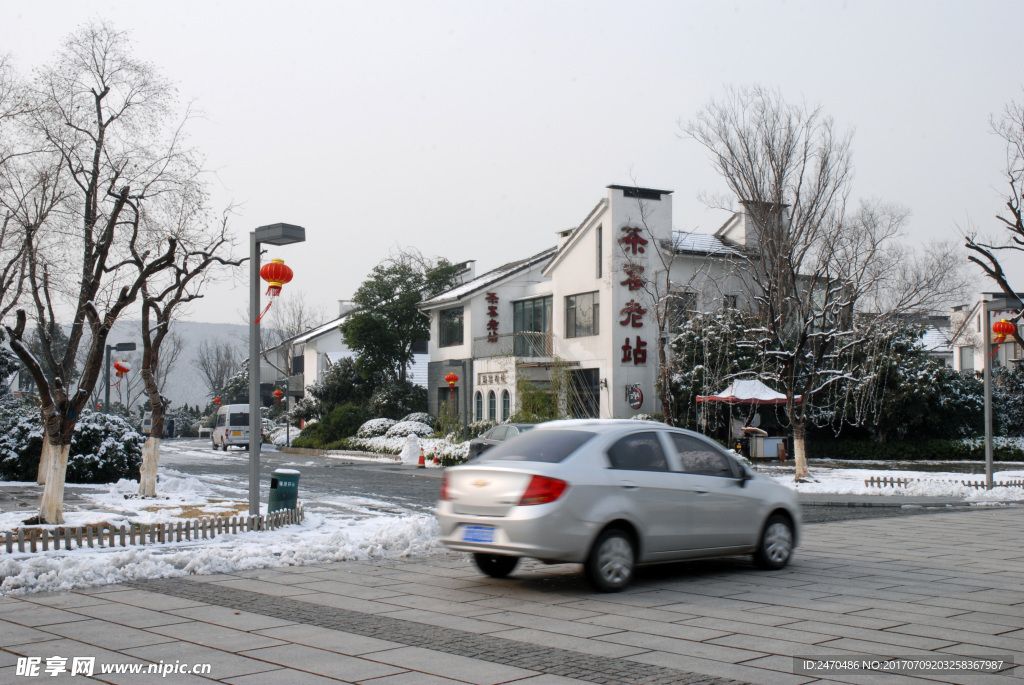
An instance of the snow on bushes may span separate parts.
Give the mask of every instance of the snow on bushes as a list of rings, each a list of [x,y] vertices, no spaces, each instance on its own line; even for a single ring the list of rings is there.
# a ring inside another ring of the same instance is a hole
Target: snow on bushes
[[[141,463],[141,448],[146,439],[134,430],[127,421],[119,416],[85,411],[77,424],[72,439],[66,477],[67,483],[111,483],[123,478],[138,479]],[[38,408],[27,405],[15,404],[0,408],[0,479],[14,481],[35,481],[42,449],[43,435]]]
[[[464,462],[468,456],[469,442],[453,442],[447,438],[421,438],[420,443],[426,455],[437,455],[444,465]],[[347,442],[350,449],[381,454],[389,454],[396,455],[400,454],[405,444],[405,437],[395,437],[350,438]]]
[[[356,438],[366,438],[381,437],[387,434],[390,428],[399,423],[393,419],[383,418],[378,418],[366,422],[359,427],[356,434]]]
[[[403,422],[413,421],[426,424],[432,427],[435,426],[435,417],[425,412],[414,412],[407,415],[400,420]]]
[[[400,437],[404,438],[411,434],[414,434],[420,437],[428,437],[434,433],[434,429],[428,424],[417,421],[401,421],[389,428],[385,437],[392,438]]]

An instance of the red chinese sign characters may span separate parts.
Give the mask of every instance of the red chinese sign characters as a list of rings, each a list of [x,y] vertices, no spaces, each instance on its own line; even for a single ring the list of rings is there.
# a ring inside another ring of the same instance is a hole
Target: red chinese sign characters
[[[627,246],[627,248],[632,250],[633,255],[645,252],[644,246],[648,244],[648,241],[640,235],[642,229],[635,227],[623,227],[622,231],[626,234],[619,239],[619,243]]]
[[[635,341],[635,346],[631,345],[629,337],[626,338],[625,343],[621,348],[623,352],[622,362],[628,362],[632,361],[635,365],[646,363],[647,355],[646,347],[647,343],[640,338],[640,336],[636,336]]]
[[[639,328],[643,326],[642,316],[648,312],[639,303],[634,300],[630,300],[620,312],[625,318],[619,322],[622,326],[630,325],[635,328]]]
[[[644,266],[636,264],[627,264],[622,267],[627,276],[626,280],[619,283],[622,285],[626,285],[630,291],[642,289],[647,283],[643,275],[644,271]]]
[[[487,341],[491,343],[498,342],[498,313],[497,304],[499,300],[498,296],[494,293],[487,293],[485,300],[488,304],[487,311],[487,316],[490,317],[487,324]]]

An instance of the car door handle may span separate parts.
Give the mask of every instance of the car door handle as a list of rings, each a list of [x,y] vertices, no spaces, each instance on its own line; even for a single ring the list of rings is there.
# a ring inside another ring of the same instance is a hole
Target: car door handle
[[[704,489],[694,489],[694,491],[693,492],[699,495],[704,495],[708,494],[708,490]]]
[[[636,483],[625,481],[620,484],[624,489],[633,490],[639,489],[639,487]]]

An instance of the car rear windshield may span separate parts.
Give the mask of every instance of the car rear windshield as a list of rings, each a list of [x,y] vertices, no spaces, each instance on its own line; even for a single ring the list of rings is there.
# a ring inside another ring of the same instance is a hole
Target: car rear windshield
[[[230,426],[249,426],[249,413],[230,413]]]
[[[477,458],[478,462],[505,460],[512,461],[529,461],[555,463],[560,462],[595,435],[591,432],[574,430],[539,430],[521,434],[488,450]]]

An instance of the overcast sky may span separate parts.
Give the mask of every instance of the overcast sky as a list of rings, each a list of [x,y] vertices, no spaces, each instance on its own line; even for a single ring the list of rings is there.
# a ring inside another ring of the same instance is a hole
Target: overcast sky
[[[336,313],[336,300],[349,298],[372,267],[399,245],[456,261],[477,259],[478,273],[553,245],[556,231],[577,225],[613,182],[674,190],[675,228],[713,232],[726,217],[701,205],[698,192],[725,190],[701,147],[680,137],[679,121],[688,120],[726,85],[776,86],[787,100],[820,104],[841,126],[854,128],[854,198],[875,197],[902,204],[912,212],[908,241],[952,239],[970,222],[990,232],[1003,205],[1003,145],[988,132],[988,119],[1010,100],[1024,98],[1020,28],[1024,23],[1024,2],[578,2],[214,2],[3,2],[0,50],[11,52],[23,72],[50,59],[62,38],[87,19],[102,18],[131,33],[138,55],[156,64],[206,115],[189,129],[216,174],[217,203],[242,203],[234,224],[244,251],[251,228],[281,221],[306,227],[307,243],[274,249],[297,273],[287,290]],[[238,322],[247,302],[244,273],[237,286],[222,285],[191,309],[194,321]]]

